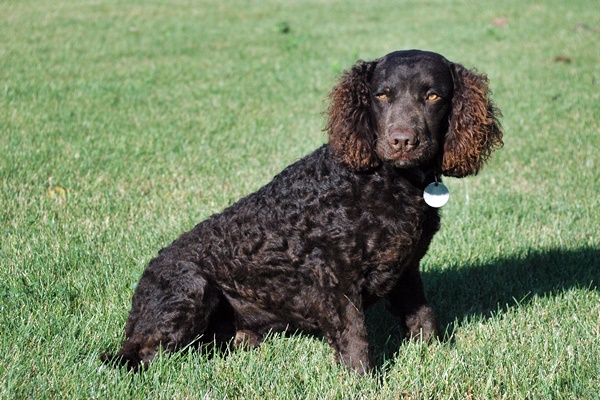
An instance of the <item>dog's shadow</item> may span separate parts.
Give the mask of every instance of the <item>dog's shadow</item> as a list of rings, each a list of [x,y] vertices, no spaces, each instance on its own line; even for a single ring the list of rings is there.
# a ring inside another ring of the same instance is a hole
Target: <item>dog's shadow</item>
[[[425,270],[422,275],[426,291],[438,318],[442,332],[445,332],[445,340],[451,340],[451,336],[456,324],[471,317],[489,318],[494,313],[500,313],[518,304],[525,305],[535,296],[553,296],[573,288],[581,288],[589,290],[597,290],[600,282],[600,249],[583,248],[576,250],[563,250],[533,251],[522,257],[515,256],[496,260],[487,264],[455,267],[438,270]],[[383,304],[378,304],[367,312],[367,320],[374,364],[380,367],[399,350],[403,342],[403,335],[397,320],[390,315]]]

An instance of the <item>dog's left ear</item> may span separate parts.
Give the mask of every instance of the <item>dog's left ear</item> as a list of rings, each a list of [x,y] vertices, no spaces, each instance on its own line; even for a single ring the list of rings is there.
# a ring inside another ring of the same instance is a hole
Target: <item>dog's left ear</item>
[[[477,174],[492,152],[503,145],[502,139],[503,133],[498,118],[502,116],[489,97],[488,77],[454,63],[451,66],[454,82],[454,92],[449,129],[445,138],[441,169],[443,174],[447,176],[460,177]]]

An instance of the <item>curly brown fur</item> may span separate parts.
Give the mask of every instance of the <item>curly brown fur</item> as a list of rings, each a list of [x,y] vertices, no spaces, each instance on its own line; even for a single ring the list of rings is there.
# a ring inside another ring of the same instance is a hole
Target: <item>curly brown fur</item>
[[[369,62],[359,61],[352,69],[344,73],[340,79],[339,83],[329,94],[330,104],[328,110],[328,117],[326,129],[329,135],[329,145],[338,157],[351,168],[355,170],[361,170],[370,169],[378,165],[379,161],[373,149],[375,144],[376,136],[375,128],[372,122],[371,109],[371,96],[369,84],[376,62]]]
[[[488,80],[487,76],[478,74],[474,71],[469,70],[458,64],[452,64],[452,70],[454,78],[455,90],[452,109],[451,128],[445,140],[445,146],[443,156],[442,171],[445,176],[462,177],[473,174],[477,174],[483,164],[489,157],[492,151],[502,146],[502,131],[498,119],[502,116],[489,97]]]
[[[418,265],[440,225],[440,213],[423,202],[423,190],[440,172],[457,177],[476,173],[492,150],[501,143],[501,132],[492,103],[488,100],[487,79],[446,60],[436,53],[403,50],[374,61],[357,63],[331,92],[327,126],[330,142],[284,170],[261,189],[201,223],[159,252],[146,268],[135,291],[125,331],[126,339],[117,355],[105,357],[135,368],[148,365],[160,348],[173,352],[195,341],[204,342],[233,343],[235,347],[258,346],[268,331],[298,330],[321,331],[335,351],[337,359],[362,374],[371,368],[364,309],[384,298],[405,329],[407,338],[431,339],[439,336],[439,329],[424,292]]]

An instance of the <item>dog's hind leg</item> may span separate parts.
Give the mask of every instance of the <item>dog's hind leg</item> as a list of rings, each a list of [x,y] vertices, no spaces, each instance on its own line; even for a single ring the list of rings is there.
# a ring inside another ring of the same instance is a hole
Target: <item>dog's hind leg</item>
[[[107,361],[112,359],[133,369],[148,365],[160,348],[169,351],[175,351],[193,342],[205,333],[210,321],[222,298],[218,289],[211,285],[199,272],[199,267],[190,262],[178,262],[168,263],[159,258],[152,261],[144,273],[133,296],[132,305],[126,327],[126,339],[118,353],[113,357],[102,357]]]

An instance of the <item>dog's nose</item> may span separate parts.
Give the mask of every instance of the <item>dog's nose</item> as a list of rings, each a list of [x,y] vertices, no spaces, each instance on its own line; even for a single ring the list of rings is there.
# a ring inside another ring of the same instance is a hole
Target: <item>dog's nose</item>
[[[413,133],[406,131],[393,131],[389,136],[388,141],[393,150],[398,151],[410,151],[415,148],[418,144],[418,139]]]

